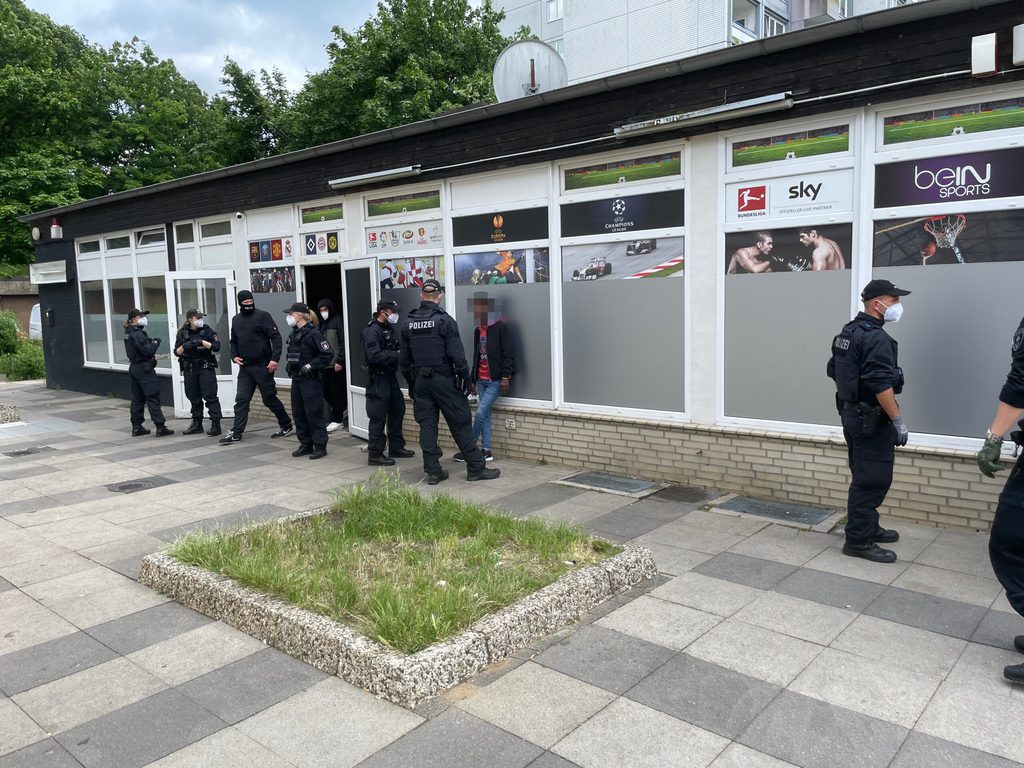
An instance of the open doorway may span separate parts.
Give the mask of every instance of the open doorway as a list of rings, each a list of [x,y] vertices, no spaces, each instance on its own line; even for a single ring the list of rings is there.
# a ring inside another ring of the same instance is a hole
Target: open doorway
[[[331,301],[340,313],[342,304],[341,264],[327,264],[325,265],[308,265],[303,268],[304,273],[305,301],[311,308],[314,303],[326,298]]]
[[[323,321],[318,310],[325,305],[325,301],[329,302],[338,321],[333,319],[323,328],[331,345],[345,347],[345,329],[342,291],[341,264],[304,265],[302,278],[303,282],[304,300],[317,315],[316,321],[319,326]],[[324,373],[324,391],[328,432],[332,432],[347,425],[348,398],[347,393],[347,378],[342,364]]]

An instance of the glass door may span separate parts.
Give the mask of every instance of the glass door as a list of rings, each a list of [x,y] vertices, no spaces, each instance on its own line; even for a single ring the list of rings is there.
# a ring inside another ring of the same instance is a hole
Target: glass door
[[[168,315],[168,347],[172,346],[179,328],[186,322],[185,315],[189,309],[198,308],[205,316],[206,325],[215,329],[221,339],[222,349],[216,356],[218,361],[217,377],[219,398],[224,417],[233,417],[236,369],[230,358],[229,345],[230,323],[236,312],[235,280],[233,271],[196,271],[192,272],[168,272],[166,284]],[[185,394],[182,373],[176,361],[171,365],[175,416],[180,418],[191,416],[191,406]]]
[[[349,392],[348,402],[349,430],[351,434],[368,440],[368,421],[365,394],[369,379],[364,358],[361,331],[371,319],[376,302],[376,258],[365,258],[342,263],[342,276],[344,303],[344,320],[346,333],[347,373]]]

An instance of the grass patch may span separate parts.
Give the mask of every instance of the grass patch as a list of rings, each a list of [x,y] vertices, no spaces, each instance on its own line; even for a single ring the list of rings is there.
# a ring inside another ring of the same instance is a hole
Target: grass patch
[[[604,541],[591,539],[577,527],[529,519],[521,520],[489,512],[480,506],[443,495],[426,498],[413,488],[385,478],[340,494],[329,514],[293,522],[271,523],[241,533],[221,532],[195,534],[175,543],[169,553],[183,562],[217,573],[343,623],[400,652],[413,653],[467,628],[475,621],[547,585],[571,570],[606,559],[621,550]]]

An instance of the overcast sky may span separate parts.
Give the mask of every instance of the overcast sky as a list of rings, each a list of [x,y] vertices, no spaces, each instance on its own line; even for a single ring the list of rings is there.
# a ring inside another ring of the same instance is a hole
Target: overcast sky
[[[335,25],[352,32],[376,12],[376,0],[200,0],[24,0],[28,7],[51,17],[56,23],[71,26],[91,42],[107,47],[116,41],[126,41],[135,36],[148,43],[160,59],[173,59],[179,71],[211,95],[221,89],[220,76],[225,57],[231,57],[246,70],[278,69],[285,75],[289,89],[296,91],[302,86],[306,73],[320,71],[327,66],[326,46],[333,38],[330,28]]]

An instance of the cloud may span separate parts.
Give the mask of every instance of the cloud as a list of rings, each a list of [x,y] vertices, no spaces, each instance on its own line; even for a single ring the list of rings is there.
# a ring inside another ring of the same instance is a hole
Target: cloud
[[[107,47],[116,41],[125,41],[137,37],[148,43],[158,57],[173,60],[180,72],[210,94],[221,91],[220,77],[225,57],[234,58],[245,70],[278,69],[283,73],[291,90],[299,90],[307,74],[323,70],[329,62],[324,48],[333,38],[330,27],[337,25],[347,29],[357,28],[376,11],[376,0],[293,0],[286,4],[273,0],[250,0],[225,3],[214,0],[89,0],[26,0],[27,7],[50,16],[56,23],[71,26],[91,42]]]

